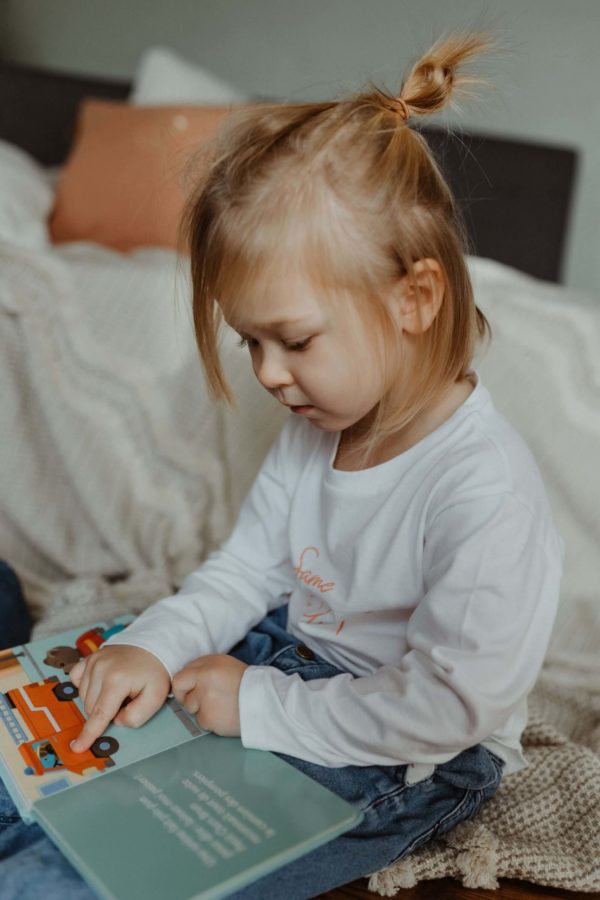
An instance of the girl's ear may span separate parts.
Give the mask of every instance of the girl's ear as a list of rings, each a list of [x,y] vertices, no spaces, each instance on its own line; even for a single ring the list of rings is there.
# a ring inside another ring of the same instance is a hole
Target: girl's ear
[[[398,285],[399,290],[394,292],[394,299],[395,311],[398,323],[404,332],[415,335],[422,334],[430,328],[440,309],[443,300],[445,289],[445,278],[441,266],[435,259],[429,258],[417,260],[413,265],[413,271],[402,278]]]

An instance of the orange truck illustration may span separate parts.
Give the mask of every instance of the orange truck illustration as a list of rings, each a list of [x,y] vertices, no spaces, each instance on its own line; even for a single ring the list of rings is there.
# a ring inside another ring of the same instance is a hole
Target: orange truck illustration
[[[55,675],[38,682],[27,684],[9,691],[4,695],[10,707],[18,712],[33,739],[20,743],[18,748],[26,764],[25,774],[38,775],[63,769],[82,774],[87,768],[102,770],[115,764],[111,757],[119,748],[118,741],[110,736],[100,736],[87,751],[76,753],[70,749],[70,743],[80,732],[85,719],[74,700],[78,695],[77,687],[69,681],[60,682]]]

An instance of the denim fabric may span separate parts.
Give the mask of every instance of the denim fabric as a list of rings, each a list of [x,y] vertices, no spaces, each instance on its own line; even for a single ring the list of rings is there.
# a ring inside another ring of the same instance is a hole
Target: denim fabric
[[[31,624],[30,616],[23,597],[18,579],[12,568],[5,563],[0,561],[0,650],[5,649],[27,642],[29,639]]]
[[[93,900],[96,896],[36,823],[26,826],[20,818],[1,781],[0,784],[0,900]]]
[[[250,900],[306,900],[360,877],[364,877],[401,858],[434,836],[445,832],[476,813],[483,803],[496,792],[502,773],[502,762],[479,744],[465,751],[447,763],[437,767],[431,776],[415,784],[408,784],[406,765],[328,768],[282,754],[281,758],[361,809],[364,814],[363,822],[349,832],[230,896]],[[95,896],[37,825],[24,826],[0,782],[0,900],[37,900],[43,895],[46,900],[89,900]],[[230,653],[248,664],[274,666],[289,674],[297,673],[305,680],[334,676],[342,670],[302,649],[298,654],[299,641],[286,632],[287,607],[280,607],[258,624]]]

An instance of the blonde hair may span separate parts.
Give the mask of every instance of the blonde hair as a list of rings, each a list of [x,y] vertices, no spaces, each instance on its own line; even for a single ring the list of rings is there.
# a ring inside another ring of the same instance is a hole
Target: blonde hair
[[[404,275],[414,279],[413,263],[431,257],[440,264],[445,283],[443,303],[430,328],[421,334],[418,372],[413,371],[402,408],[389,408],[388,394],[381,400],[370,431],[370,438],[395,432],[420,412],[451,382],[466,377],[478,339],[489,330],[483,314],[476,307],[465,259],[467,247],[464,228],[449,188],[424,138],[406,122],[442,109],[477,79],[464,72],[464,65],[491,45],[487,35],[452,35],[437,42],[408,72],[396,97],[376,87],[334,102],[255,105],[232,116],[211,149],[212,158],[188,205],[183,228],[191,259],[194,323],[197,342],[210,390],[217,397],[232,399],[218,356],[218,335],[223,309],[230,311],[243,301],[241,286],[259,280],[282,265],[293,265],[331,298],[354,297],[365,322],[381,324],[389,335],[392,323],[383,300],[386,289]],[[398,375],[403,361],[395,360]]]

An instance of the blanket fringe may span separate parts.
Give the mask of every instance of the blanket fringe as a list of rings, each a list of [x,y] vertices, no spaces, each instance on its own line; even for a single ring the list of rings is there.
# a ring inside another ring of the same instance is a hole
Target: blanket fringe
[[[419,863],[420,859],[419,851],[388,868],[371,875],[368,884],[368,890],[383,896],[393,897],[399,890],[415,887],[420,880],[429,880],[440,877],[453,877],[461,880],[464,888],[496,890],[500,886],[497,875],[498,857],[498,839],[484,824],[472,822],[466,822],[459,825],[448,834],[438,841],[441,846],[445,845],[443,871],[432,870],[425,873]]]
[[[493,890],[498,889],[497,868],[498,858],[497,854],[498,840],[485,825],[468,822],[457,827],[446,837],[446,843],[458,851],[455,862],[458,872],[462,877],[462,884],[468,888],[483,888]]]

